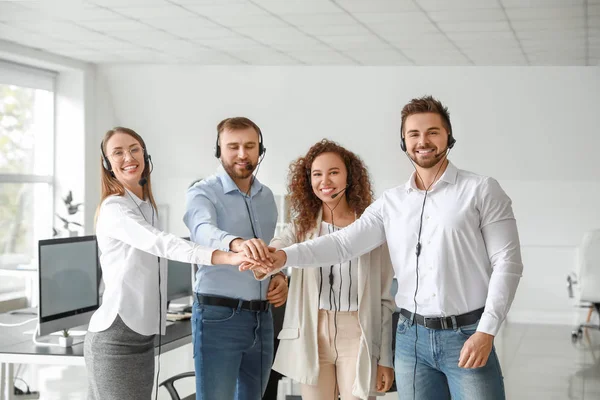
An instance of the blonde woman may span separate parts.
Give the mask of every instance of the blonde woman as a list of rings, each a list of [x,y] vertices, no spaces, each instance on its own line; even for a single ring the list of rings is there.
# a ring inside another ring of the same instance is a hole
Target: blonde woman
[[[134,130],[118,127],[107,132],[101,144],[102,182],[101,203],[97,213],[96,232],[105,289],[102,304],[91,319],[85,341],[84,353],[88,376],[88,400],[148,400],[152,394],[154,369],[154,336],[165,333],[166,291],[166,265],[160,262],[160,257],[188,263],[205,264],[240,264],[245,258],[242,253],[232,253],[215,250],[192,243],[157,229],[158,217],[150,182],[151,162],[144,141]]]

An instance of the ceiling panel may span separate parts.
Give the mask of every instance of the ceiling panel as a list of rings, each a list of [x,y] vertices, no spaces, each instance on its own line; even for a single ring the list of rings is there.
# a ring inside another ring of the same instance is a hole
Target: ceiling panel
[[[445,65],[521,65],[528,62],[532,65],[564,65],[570,59],[573,65],[597,64],[600,41],[600,0],[419,0],[111,0],[9,1],[0,1],[0,38],[47,51],[56,52],[91,62],[122,62],[126,63],[177,62],[205,64],[302,65]]]
[[[251,3],[259,7],[272,13],[283,15],[290,14],[314,14],[319,13],[323,14],[332,13],[339,13],[340,9],[336,6],[334,2],[319,0],[287,0],[283,1],[279,0],[250,0]]]
[[[429,17],[436,22],[462,22],[477,21],[481,22],[492,21],[506,21],[506,17],[502,9],[490,8],[488,9],[473,9],[451,10],[428,12]]]
[[[455,10],[474,9],[498,9],[500,6],[497,0],[454,0],[450,1],[446,0],[415,0],[421,7],[427,11]]]

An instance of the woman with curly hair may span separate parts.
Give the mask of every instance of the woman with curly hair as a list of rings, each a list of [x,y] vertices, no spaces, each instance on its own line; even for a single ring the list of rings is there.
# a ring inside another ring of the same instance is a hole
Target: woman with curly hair
[[[392,354],[392,331],[391,324],[394,305],[390,290],[393,277],[393,271],[387,246],[383,245],[362,256],[345,263],[306,269],[293,268],[282,331],[278,337],[280,341],[273,369],[301,383],[303,400],[334,400],[340,395],[342,400],[363,399],[388,390],[393,383]],[[271,246],[281,248],[327,234],[353,223],[372,201],[373,196],[368,173],[361,159],[335,142],[324,139],[311,147],[306,155],[290,164],[288,189],[293,220],[280,235],[271,242]]]

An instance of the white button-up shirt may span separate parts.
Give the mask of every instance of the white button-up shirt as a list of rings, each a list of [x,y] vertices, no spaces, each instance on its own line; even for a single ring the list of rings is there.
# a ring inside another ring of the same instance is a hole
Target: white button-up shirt
[[[415,172],[406,184],[386,191],[363,214],[355,223],[335,233],[307,242],[296,244],[284,249],[287,255],[286,266],[308,267],[342,262],[368,252],[387,241],[398,284],[396,306],[430,317],[460,315],[486,306],[477,330],[496,335],[510,308],[523,270],[518,233],[510,199],[495,179],[458,169],[450,162],[445,172],[429,191],[424,206],[421,239],[421,252],[418,258],[418,288],[416,296],[417,307],[415,312],[414,298],[417,280],[416,249],[420,218],[425,192],[415,186]]]
[[[166,262],[159,262],[159,257],[187,263],[211,265],[212,249],[186,241],[176,236],[156,229],[158,218],[150,203],[142,200],[129,191],[123,196],[112,195],[103,201],[100,208],[96,225],[96,233],[105,288],[102,304],[92,317],[88,329],[93,332],[103,331],[110,327],[118,314],[126,325],[139,334],[148,335],[165,332],[166,327],[165,316],[166,311],[167,279]],[[159,314],[159,269],[160,275],[161,311]]]

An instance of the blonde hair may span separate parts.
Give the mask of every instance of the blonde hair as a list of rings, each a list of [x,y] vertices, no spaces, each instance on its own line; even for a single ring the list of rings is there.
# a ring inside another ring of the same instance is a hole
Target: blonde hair
[[[101,170],[101,192],[100,203],[97,209],[94,221],[98,220],[97,219],[101,204],[106,198],[112,195],[125,196],[125,189],[122,183],[116,178],[112,172],[104,168],[103,161],[103,157],[102,153],[100,158]],[[107,131],[101,143],[101,148],[105,156],[107,153],[106,144],[111,137],[117,133],[123,133],[129,135],[139,142],[142,147],[145,155],[146,153],[146,146],[144,141],[141,136],[131,129],[123,127],[116,127],[108,131]],[[158,212],[155,201],[152,194],[149,162],[145,162],[145,167],[142,173],[142,178],[146,178],[147,182],[143,187],[143,194],[144,200],[149,200],[153,208]]]

